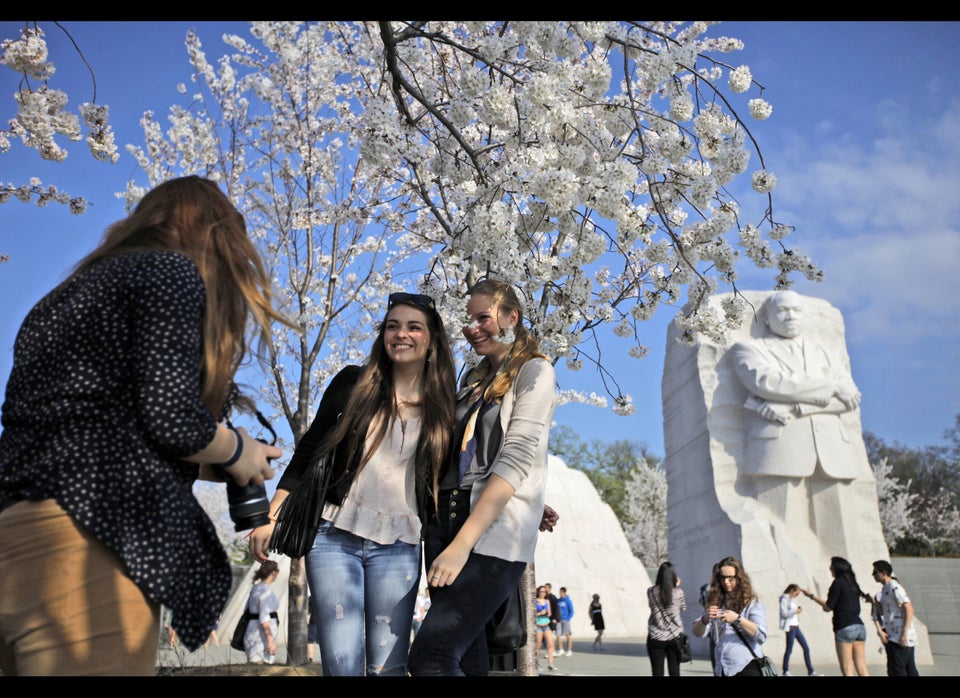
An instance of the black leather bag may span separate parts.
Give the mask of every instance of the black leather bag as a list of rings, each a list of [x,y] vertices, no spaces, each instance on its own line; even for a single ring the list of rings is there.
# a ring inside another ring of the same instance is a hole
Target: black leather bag
[[[682,632],[675,639],[675,640],[680,657],[680,663],[692,662],[692,652],[688,636]]]
[[[738,627],[734,624],[734,629],[737,635],[746,646],[754,658],[752,661],[760,671],[762,676],[778,676],[777,672],[772,660],[768,657],[764,655],[759,656],[753,651],[752,647],[743,635]]]
[[[230,645],[233,649],[244,652],[244,637],[248,623],[252,616],[245,610],[238,621],[233,634]]]
[[[317,459],[297,484],[295,488],[281,504],[276,513],[276,523],[267,550],[280,553],[294,559],[302,558],[312,548],[321,520],[332,468],[332,451]]]
[[[516,590],[511,592],[487,623],[486,630],[487,647],[490,655],[498,655],[509,654],[525,646],[527,641],[526,614],[525,598],[523,594],[522,583],[518,583]]]

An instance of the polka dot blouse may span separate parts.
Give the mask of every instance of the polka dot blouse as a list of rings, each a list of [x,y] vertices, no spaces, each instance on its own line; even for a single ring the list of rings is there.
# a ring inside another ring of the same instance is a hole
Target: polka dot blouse
[[[117,553],[131,578],[152,601],[164,604],[173,612],[173,624],[183,644],[194,650],[206,641],[228,598],[231,582],[229,562],[212,524],[191,492],[199,467],[177,459],[200,451],[215,438],[216,420],[200,399],[201,342],[205,292],[197,267],[187,257],[171,252],[138,252],[102,259],[43,298],[26,316],[15,343],[13,367],[3,403],[0,442],[0,509],[21,500],[53,499],[95,537]]]

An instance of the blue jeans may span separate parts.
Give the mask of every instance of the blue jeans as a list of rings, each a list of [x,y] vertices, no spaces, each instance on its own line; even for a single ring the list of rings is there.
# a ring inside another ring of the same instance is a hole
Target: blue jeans
[[[490,618],[510,593],[514,592],[527,564],[521,561],[510,561],[471,552],[462,570],[452,585],[431,588],[431,607],[413,641],[408,660],[409,672],[414,676],[488,676],[491,662],[487,650],[485,627]],[[439,511],[424,527],[424,545],[425,565],[427,569],[454,537],[467,517],[462,513],[469,511],[469,490],[441,491]]]
[[[305,565],[324,676],[407,675],[406,660],[410,641],[412,620],[420,578],[421,546],[403,542],[381,545],[334,527],[328,520],[321,523],[312,549],[306,554]]]
[[[786,635],[786,646],[783,658],[783,672],[789,671],[789,663],[793,648],[794,640],[796,640],[801,646],[808,674],[814,673],[814,668],[812,664],[809,646],[802,631],[799,626],[793,626],[788,629]]]

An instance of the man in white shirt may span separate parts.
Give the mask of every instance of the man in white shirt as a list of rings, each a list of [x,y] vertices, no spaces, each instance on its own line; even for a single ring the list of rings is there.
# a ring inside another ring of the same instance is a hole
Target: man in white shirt
[[[884,559],[873,562],[873,578],[884,586],[876,598],[877,608],[873,618],[879,635],[887,654],[887,676],[919,676],[915,661],[915,648],[917,644],[917,633],[914,622],[914,609],[905,589],[896,577],[892,575],[892,565]]]

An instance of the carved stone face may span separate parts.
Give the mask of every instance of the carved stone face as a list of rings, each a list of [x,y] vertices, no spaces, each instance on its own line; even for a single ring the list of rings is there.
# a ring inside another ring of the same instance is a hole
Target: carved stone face
[[[782,291],[771,297],[766,315],[766,322],[771,332],[786,338],[794,338],[800,335],[801,329],[802,305],[800,296],[793,291]]]

